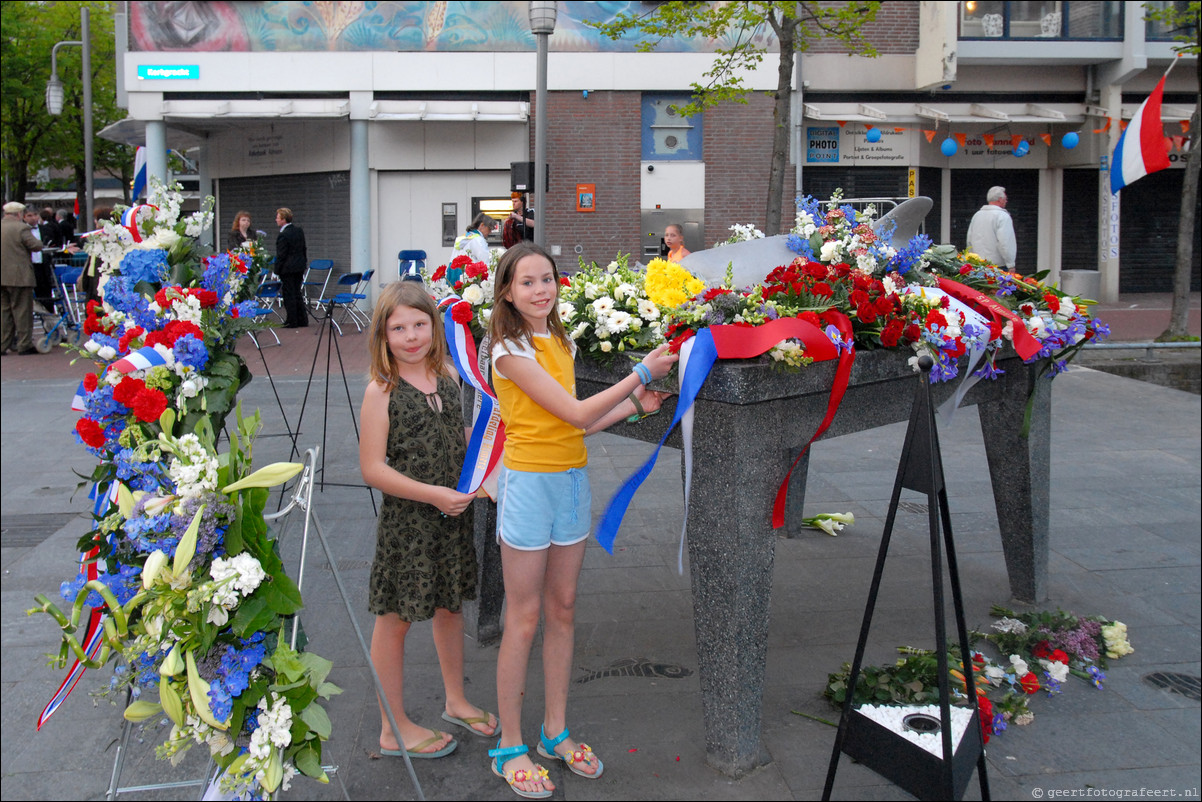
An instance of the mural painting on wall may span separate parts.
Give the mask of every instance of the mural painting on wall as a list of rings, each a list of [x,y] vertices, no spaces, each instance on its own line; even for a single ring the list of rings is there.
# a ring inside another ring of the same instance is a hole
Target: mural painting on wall
[[[496,2],[405,2],[397,0],[374,2],[132,2],[130,19],[133,48],[140,51],[523,51],[535,50],[535,40],[529,28],[528,3],[523,0]],[[607,22],[624,13],[646,13],[644,2],[575,2],[560,2],[557,26],[549,42],[552,51],[635,51],[640,40],[632,36],[615,43],[587,26],[586,21]],[[673,39],[656,44],[657,51],[712,52],[716,47],[731,44],[723,39]],[[765,26],[756,36],[771,42],[771,31]]]

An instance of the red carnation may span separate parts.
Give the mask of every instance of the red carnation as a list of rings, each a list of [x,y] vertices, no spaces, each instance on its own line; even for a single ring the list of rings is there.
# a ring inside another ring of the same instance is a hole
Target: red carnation
[[[895,296],[882,296],[876,299],[875,304],[878,314],[882,315],[886,315],[892,312],[894,308],[894,300]]]
[[[977,704],[982,730],[983,742],[988,743],[993,730],[993,707],[991,701],[983,695],[979,695],[977,699]]]
[[[1045,640],[1038,643],[1032,650],[1033,656],[1039,659],[1050,659],[1052,652],[1049,642]]]
[[[869,303],[869,295],[862,289],[855,289],[850,293],[849,302],[852,307],[858,307]]]
[[[146,389],[145,383],[142,379],[126,377],[114,387],[113,396],[114,400],[122,404],[127,407],[132,407],[137,394]]]
[[[571,279],[567,276],[560,276],[560,282],[562,286],[571,286]]]
[[[472,262],[471,257],[465,254],[461,254],[453,259],[450,264],[450,269],[463,269]]]
[[[87,373],[83,380],[83,385],[85,390],[90,393],[95,391],[98,385],[99,380],[97,374],[93,373]]]
[[[821,297],[828,298],[833,295],[833,290],[828,283],[820,281],[814,284],[810,291],[814,294]]]
[[[488,268],[486,264],[482,262],[470,262],[464,269],[465,275],[470,278],[482,277],[487,278]]]
[[[875,322],[878,316],[876,309],[872,304],[867,302],[856,307],[856,316],[859,321],[867,324]]]
[[[465,324],[471,322],[474,316],[470,303],[466,302],[459,302],[454,305],[452,309],[452,318],[456,323]]]
[[[1018,680],[1024,692],[1028,695],[1032,695],[1036,693],[1040,690],[1040,683],[1035,673],[1030,671]]]
[[[219,299],[216,293],[210,290],[199,288],[193,288],[188,291],[190,295],[198,299],[202,309],[213,308],[218,304]]]
[[[126,353],[129,349],[129,343],[142,336],[145,332],[141,327],[135,326],[126,331],[119,340],[119,345],[118,350],[122,353]]]
[[[705,291],[703,295],[703,302],[708,302],[722,295],[730,294],[731,290],[719,287],[720,288],[712,288]]]
[[[1063,650],[1057,649],[1051,653],[1050,661],[1057,662],[1067,664],[1069,661],[1068,655]]]
[[[148,423],[158,421],[167,406],[167,400],[165,395],[159,390],[152,388],[143,388],[134,398],[131,408],[137,418]]]
[[[820,320],[817,314],[812,311],[807,310],[800,313],[797,317],[801,320],[812,324],[817,327],[821,326]]]
[[[913,342],[917,341],[921,335],[921,330],[918,324],[912,323],[904,327],[903,336],[907,340]]]
[[[431,281],[437,281],[442,279],[446,276],[447,267],[446,265],[440,265],[434,272],[431,276]]]
[[[102,448],[105,444],[106,440],[103,428],[95,421],[89,418],[84,417],[79,419],[75,428],[82,441],[89,447],[98,448]]]

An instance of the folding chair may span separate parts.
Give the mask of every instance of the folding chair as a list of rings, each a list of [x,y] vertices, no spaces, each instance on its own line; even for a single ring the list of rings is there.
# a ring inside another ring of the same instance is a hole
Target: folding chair
[[[255,295],[260,304],[260,312],[265,315],[272,314],[282,323],[284,319],[279,310],[282,300],[282,282],[271,273],[265,273]]]
[[[403,280],[422,280],[421,270],[425,268],[425,262],[428,254],[423,250],[403,250],[398,253],[399,263],[398,267],[399,277]]]
[[[321,317],[319,313],[324,312],[323,306],[325,302],[324,298],[333,270],[334,261],[327,259],[318,259],[311,262],[305,274],[303,281],[303,286],[309,306],[313,308],[315,316]]]
[[[343,310],[342,320],[344,324],[348,318],[354,322],[358,331],[362,332],[364,327],[370,324],[370,317],[357,307],[358,301],[367,299],[367,294],[363,292],[363,288],[368,285],[374,275],[375,270],[371,269],[360,274],[354,273],[345,274],[340,277],[338,284],[342,286],[354,286],[350,291],[336,293],[331,300],[333,302],[331,309],[335,306],[341,306]]]

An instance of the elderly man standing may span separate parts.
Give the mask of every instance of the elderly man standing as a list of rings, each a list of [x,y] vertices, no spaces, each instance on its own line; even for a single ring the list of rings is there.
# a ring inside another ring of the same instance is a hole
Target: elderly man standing
[[[995,265],[1003,266],[1008,270],[1013,270],[1016,262],[1017,249],[1013,223],[1010,215],[1005,209],[1007,202],[1006,190],[998,185],[989,189],[987,195],[987,204],[975,213],[969,225],[967,236],[967,249],[973,252]]]
[[[0,353],[7,353],[11,347],[22,355],[37,353],[32,339],[33,293],[36,283],[30,254],[42,250],[42,244],[33,234],[30,227],[20,219],[26,207],[17,201],[3,205],[3,221],[0,230]]]

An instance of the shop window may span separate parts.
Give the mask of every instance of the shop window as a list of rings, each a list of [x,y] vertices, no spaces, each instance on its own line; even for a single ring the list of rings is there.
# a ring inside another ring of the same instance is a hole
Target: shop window
[[[960,37],[971,39],[1011,38],[1020,39],[1116,39],[1122,36],[1121,20],[1122,16],[1121,3],[1112,1],[1094,2],[1076,2],[1044,0],[1021,1],[1015,0],[968,0],[960,3]]]
[[[679,114],[675,108],[690,103],[691,97],[686,94],[644,94],[642,104],[642,157],[643,161],[662,160],[689,160],[700,161],[702,157],[702,115],[686,117]]]

